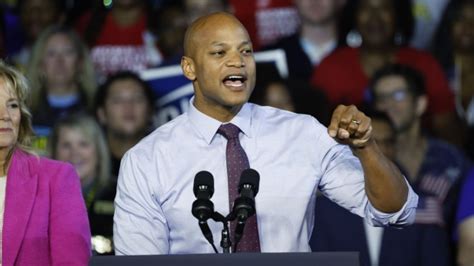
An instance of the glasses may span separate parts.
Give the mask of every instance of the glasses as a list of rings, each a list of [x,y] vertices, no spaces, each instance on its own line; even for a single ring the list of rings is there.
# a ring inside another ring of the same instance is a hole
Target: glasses
[[[380,103],[381,102],[400,102],[406,99],[409,93],[406,88],[402,88],[398,89],[389,93],[376,93],[375,96],[375,101]]]

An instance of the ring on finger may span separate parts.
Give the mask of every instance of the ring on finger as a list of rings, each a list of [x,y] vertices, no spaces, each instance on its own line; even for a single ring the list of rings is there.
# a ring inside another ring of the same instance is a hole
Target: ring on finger
[[[357,124],[355,125],[359,125],[362,123],[360,122],[362,121],[353,119],[352,118],[351,123]]]

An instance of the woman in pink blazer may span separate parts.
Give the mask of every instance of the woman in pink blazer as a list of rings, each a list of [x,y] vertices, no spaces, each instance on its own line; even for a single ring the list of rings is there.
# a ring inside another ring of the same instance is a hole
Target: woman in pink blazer
[[[1,264],[5,266],[16,265],[87,265],[90,254],[90,230],[84,202],[81,194],[79,178],[71,165],[39,157],[27,148],[32,131],[31,124],[31,116],[26,107],[26,100],[28,93],[28,87],[23,76],[18,72],[0,61],[0,212],[2,225],[1,238]]]

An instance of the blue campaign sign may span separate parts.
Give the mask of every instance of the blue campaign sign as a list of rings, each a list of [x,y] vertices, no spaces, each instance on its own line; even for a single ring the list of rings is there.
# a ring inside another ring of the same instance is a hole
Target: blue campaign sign
[[[189,100],[194,95],[192,84],[183,74],[180,65],[175,65],[171,66],[163,67],[145,70],[140,73],[141,78],[148,82],[154,91],[155,113],[153,119],[153,124],[155,128],[169,121],[188,110]],[[257,63],[270,63],[274,64],[279,73],[282,78],[287,78],[288,72],[286,58],[283,50],[272,50],[255,53],[255,60]]]
[[[146,70],[141,72],[140,75],[144,80],[148,82],[154,91],[155,113],[153,119],[153,124],[156,128],[181,114],[187,111],[189,101],[193,94],[193,89],[192,84],[182,73],[180,65],[170,66]]]

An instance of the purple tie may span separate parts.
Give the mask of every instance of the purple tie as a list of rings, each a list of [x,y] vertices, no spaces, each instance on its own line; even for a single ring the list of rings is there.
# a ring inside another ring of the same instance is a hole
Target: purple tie
[[[229,203],[230,210],[232,210],[235,199],[239,196],[238,189],[239,181],[242,171],[249,168],[249,162],[246,154],[240,143],[239,138],[240,129],[233,124],[229,123],[230,124],[221,125],[217,132],[223,136],[228,140],[226,148],[226,156],[228,179]],[[233,252],[256,252],[260,252],[260,246],[258,234],[258,229],[256,215],[253,215],[247,219],[242,238],[239,243],[237,249]],[[236,221],[232,221],[230,227],[232,237],[235,231]]]

